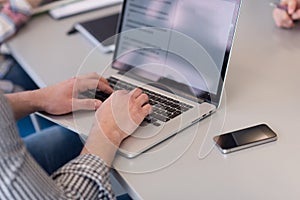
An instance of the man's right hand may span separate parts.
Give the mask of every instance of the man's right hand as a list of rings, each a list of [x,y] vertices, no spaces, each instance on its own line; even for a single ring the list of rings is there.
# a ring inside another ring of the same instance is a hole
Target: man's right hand
[[[95,116],[96,118],[95,123],[91,131],[87,140],[84,148],[81,154],[85,154],[89,153],[97,155],[103,159],[109,166],[114,158],[115,153],[123,139],[124,139],[134,132],[139,125],[148,114],[150,114],[152,108],[148,101],[148,96],[142,92],[142,90],[137,88],[130,92],[124,91],[116,91],[106,100],[103,103],[97,111]]]

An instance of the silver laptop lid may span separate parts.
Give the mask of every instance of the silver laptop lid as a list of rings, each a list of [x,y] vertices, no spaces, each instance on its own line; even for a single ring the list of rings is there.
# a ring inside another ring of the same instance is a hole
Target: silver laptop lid
[[[153,85],[159,86],[182,95],[186,97],[196,97],[201,102],[206,101],[214,104],[218,106],[220,101],[234,36],[241,0],[208,0],[210,1],[199,0],[125,0],[119,24],[119,29],[114,56],[113,67],[126,75],[133,76]]]

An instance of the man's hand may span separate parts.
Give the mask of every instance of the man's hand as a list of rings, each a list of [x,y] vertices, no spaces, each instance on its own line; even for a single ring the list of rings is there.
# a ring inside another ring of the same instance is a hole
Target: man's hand
[[[112,94],[102,105],[96,112],[96,116],[95,123],[91,131],[84,148],[81,154],[90,153],[95,154],[102,158],[109,166],[114,158],[115,153],[123,139],[132,134],[147,115],[150,114],[152,108],[148,102],[148,96],[139,89],[136,89],[130,92],[124,91],[117,91]]]
[[[82,110],[95,110],[99,108],[102,103],[100,100],[94,99],[79,99],[78,96],[81,92],[91,89],[97,88],[104,92],[109,93],[109,94],[113,92],[112,88],[108,84],[107,80],[101,77],[95,73],[91,73],[93,74],[82,75],[65,81],[52,86],[41,89],[36,92],[40,93],[38,95],[41,100],[39,104],[41,108],[41,110],[51,114],[58,115],[68,113],[73,111]]]
[[[114,144],[118,146],[121,141],[129,135],[133,133],[146,116],[151,113],[151,107],[148,103],[148,96],[143,93],[141,89],[135,89],[129,93],[126,91],[117,91],[112,94],[110,98],[107,99],[101,107],[96,113],[96,118],[97,126],[101,129],[103,133],[107,134],[107,136]],[[116,135],[112,135],[112,133],[116,133]]]
[[[294,21],[300,19],[300,0],[282,0],[280,4],[281,5],[285,7],[287,7],[287,11],[283,10],[284,9],[275,8],[273,12],[273,17],[275,22],[278,27],[285,28],[292,28],[295,26]]]
[[[43,111],[55,115],[59,115],[68,113],[73,111],[82,110],[95,110],[101,106],[102,102],[95,99],[79,99],[78,96],[79,93],[89,89],[93,89],[97,88],[107,93],[112,93],[113,91],[106,80],[95,73],[86,75],[82,75],[65,81],[52,86],[47,87],[42,89],[31,91],[27,91],[19,93],[8,94],[6,95],[13,109],[16,120],[33,112],[39,111]]]

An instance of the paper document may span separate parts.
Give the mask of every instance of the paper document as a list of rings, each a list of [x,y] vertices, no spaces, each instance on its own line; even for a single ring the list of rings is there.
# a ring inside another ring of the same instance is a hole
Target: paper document
[[[56,8],[49,11],[50,15],[55,19],[59,19],[77,14],[93,10],[105,7],[110,6],[121,3],[124,1],[122,0],[82,0]]]
[[[64,5],[69,4],[76,1],[81,1],[79,0],[58,0],[60,1],[56,1],[49,3],[46,4],[38,7],[34,9],[33,8],[33,13],[31,14],[35,15],[43,13],[48,11],[52,9],[60,7]]]

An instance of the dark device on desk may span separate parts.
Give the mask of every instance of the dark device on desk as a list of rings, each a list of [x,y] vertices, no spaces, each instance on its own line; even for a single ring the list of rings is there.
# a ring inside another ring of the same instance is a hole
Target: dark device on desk
[[[242,129],[220,135],[214,137],[214,142],[215,140],[216,144],[221,151],[224,154],[236,151],[254,146],[277,140],[277,136],[275,132],[269,127],[265,124],[262,124]]]
[[[101,51],[105,52],[105,53],[114,51],[115,43],[114,37],[111,37],[116,34],[118,21],[119,17],[119,13],[118,13],[104,17],[102,17],[95,19],[86,21],[78,23],[73,27],[96,46],[100,48]]]

